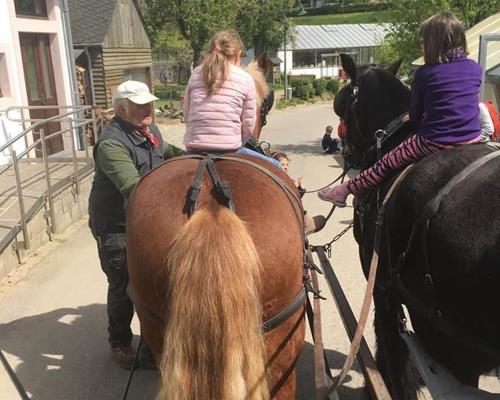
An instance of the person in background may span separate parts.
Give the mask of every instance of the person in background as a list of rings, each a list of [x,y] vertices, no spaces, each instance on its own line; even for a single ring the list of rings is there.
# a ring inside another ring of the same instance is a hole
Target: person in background
[[[486,142],[491,141],[494,131],[494,126],[492,118],[488,109],[485,103],[481,102],[479,104],[480,117],[480,121],[481,141]]]
[[[158,99],[150,93],[148,87],[143,82],[127,81],[118,86],[113,97],[114,117],[104,129],[93,149],[93,155],[95,163],[95,171],[89,201],[89,226],[96,241],[101,268],[107,277],[108,285],[107,295],[108,337],[113,360],[122,367],[128,369],[132,368],[136,353],[132,346],[132,332],[130,325],[134,311],[134,307],[127,293],[128,275],[125,253],[125,210],[128,198],[141,177],[166,159],[184,153],[180,148],[164,143],[158,127],[153,123],[153,101]],[[147,348],[143,345],[143,366],[151,368],[152,358]]]
[[[337,133],[339,138],[341,142],[342,149],[343,151],[346,147],[347,142],[346,141],[346,127],[345,122],[343,118],[340,118],[339,124],[337,129]]]
[[[355,177],[341,184],[323,189],[317,194],[321,199],[332,203],[339,207],[345,207],[347,198],[350,194],[357,195],[380,184],[388,177],[406,166],[442,149],[481,141],[478,100],[482,74],[480,65],[467,57],[468,52],[465,32],[461,23],[450,11],[443,11],[424,21],[420,29],[420,34],[425,64],[417,69],[413,80],[411,106],[409,117],[416,125],[418,130],[416,134],[409,137],[394,149],[387,153],[371,167],[363,171]]]
[[[334,138],[331,137],[333,131],[333,127],[329,125],[325,128],[325,132],[323,136],[322,142],[322,146],[323,150],[326,154],[333,154],[338,152],[338,143],[339,143],[338,139]]]

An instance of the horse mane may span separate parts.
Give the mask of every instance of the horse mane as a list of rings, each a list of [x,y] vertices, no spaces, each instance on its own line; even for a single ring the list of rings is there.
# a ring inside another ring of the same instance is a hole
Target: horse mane
[[[266,81],[264,73],[260,67],[259,68],[258,62],[254,60],[247,65],[244,70],[251,75],[254,80],[256,88],[256,93],[257,107],[260,108],[263,100],[269,93],[270,89]]]

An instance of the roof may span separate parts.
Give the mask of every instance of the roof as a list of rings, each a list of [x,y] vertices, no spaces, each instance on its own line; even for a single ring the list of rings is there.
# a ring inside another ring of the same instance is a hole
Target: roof
[[[389,24],[339,24],[337,25],[301,25],[294,27],[294,41],[287,45],[287,50],[302,50],[325,49],[343,49],[379,46],[388,32]]]
[[[73,45],[101,45],[104,41],[111,23],[114,11],[116,7],[117,0],[68,0]]]
[[[500,11],[482,21],[466,31],[466,35],[469,52],[469,58],[476,60],[478,60],[479,50],[479,39],[480,35],[491,34],[500,34]],[[500,41],[488,42],[487,61],[485,68],[487,71],[499,65],[500,63]],[[418,66],[424,64],[423,57],[420,58],[416,60],[411,64]]]

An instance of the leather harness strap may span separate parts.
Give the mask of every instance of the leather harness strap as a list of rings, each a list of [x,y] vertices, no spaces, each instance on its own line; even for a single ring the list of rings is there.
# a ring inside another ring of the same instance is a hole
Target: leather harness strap
[[[301,288],[298,294],[294,297],[290,303],[277,314],[261,324],[261,328],[264,333],[271,331],[287,320],[305,304],[306,296],[305,289]],[[132,302],[138,311],[142,314],[149,320],[162,328],[165,327],[165,321],[139,302],[138,301],[132,288],[129,282],[127,288],[127,292]]]

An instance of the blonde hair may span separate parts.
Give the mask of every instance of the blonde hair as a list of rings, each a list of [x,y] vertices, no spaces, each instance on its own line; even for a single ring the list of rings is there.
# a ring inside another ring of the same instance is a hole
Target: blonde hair
[[[263,100],[267,97],[270,91],[269,85],[267,84],[264,72],[259,65],[257,61],[253,61],[247,65],[244,69],[253,79],[255,84],[256,90],[256,104],[259,109],[262,105]]]
[[[423,48],[424,60],[425,64],[431,65],[440,63],[444,63],[449,61],[447,53],[454,50],[462,51],[464,55],[468,54],[467,42],[464,29],[461,23],[455,15],[449,11],[443,11],[434,15],[423,22],[420,28],[420,37]]]
[[[209,96],[214,94],[222,85],[228,76],[229,66],[229,60],[244,51],[244,46],[238,33],[233,30],[224,30],[216,33],[212,38],[209,44],[209,49],[204,58],[202,70],[203,80]]]

